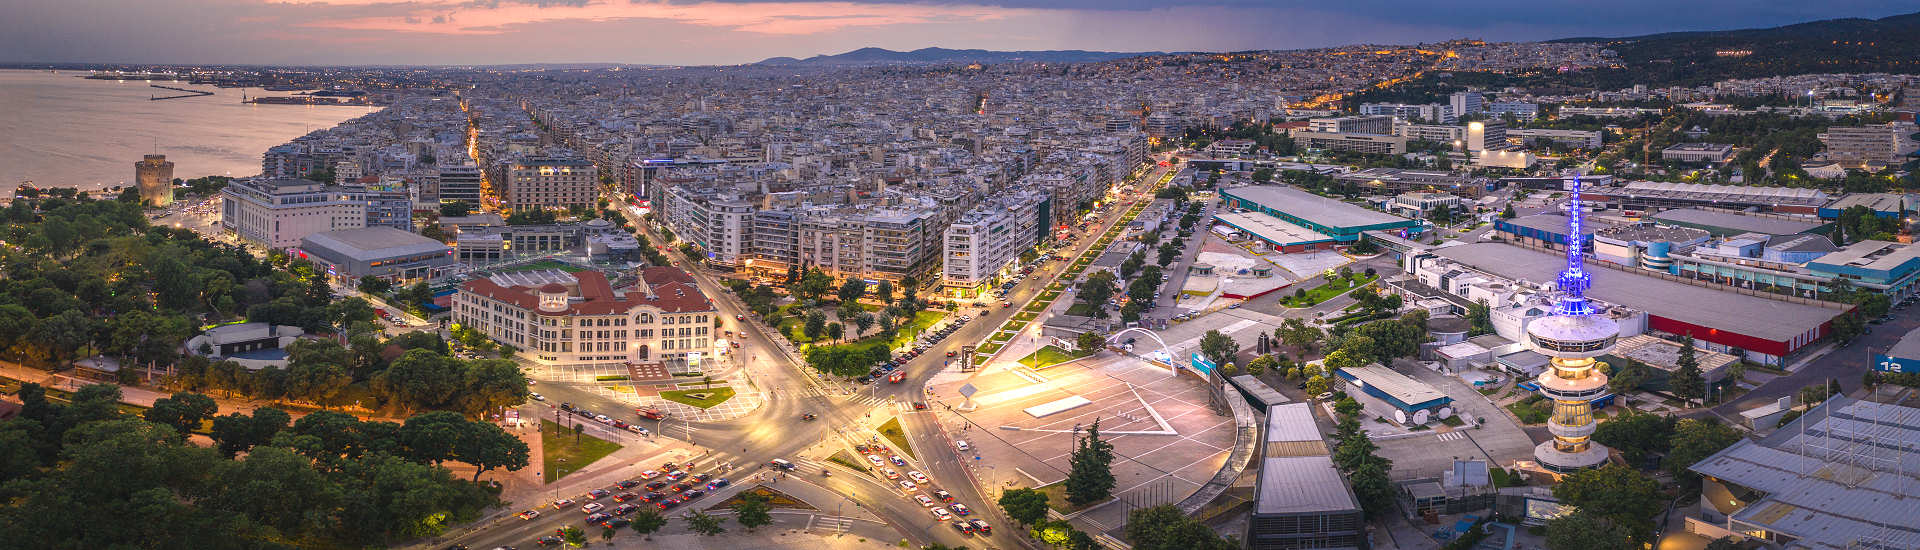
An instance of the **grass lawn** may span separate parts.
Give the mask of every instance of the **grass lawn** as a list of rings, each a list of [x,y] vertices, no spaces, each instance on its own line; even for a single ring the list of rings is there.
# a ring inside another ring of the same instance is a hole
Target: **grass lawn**
[[[1509,404],[1505,407],[1516,415],[1523,424],[1538,424],[1546,422],[1551,414],[1550,412],[1540,411],[1530,406],[1527,401],[1523,400]]]
[[[768,498],[770,506],[774,508],[782,508],[812,510],[814,507],[796,498],[764,486],[756,486],[708,508],[708,510],[730,509],[743,502],[739,495],[750,493],[757,494]]]
[[[870,472],[870,466],[863,461],[854,459],[851,454],[844,450],[836,451],[836,452],[828,458],[829,461],[855,470],[864,473]]]
[[[1307,290],[1302,298],[1288,294],[1280,302],[1289,307],[1308,307],[1318,304],[1336,296],[1360,287],[1377,279],[1377,275],[1369,276],[1364,273],[1355,273],[1352,277],[1344,279],[1337,277],[1319,286]],[[1346,283],[1350,280],[1354,284],[1350,286]]]
[[[948,313],[941,311],[923,310],[916,313],[911,321],[902,326],[897,327],[895,335],[890,342],[890,346],[896,348],[910,344],[919,334],[946,317]]]
[[[734,397],[735,391],[730,387],[722,386],[709,389],[660,391],[659,395],[663,399],[704,409],[717,405]]]
[[[912,458],[917,458],[908,441],[908,440],[897,418],[890,419],[879,427],[880,434],[890,441],[894,447],[900,450]]]
[[[990,355],[996,352],[1004,346],[1002,343],[995,342],[991,342],[980,346],[976,349],[976,354]]]
[[[1451,427],[1460,427],[1465,425],[1465,422],[1458,415],[1440,419],[1441,423]]]
[[[1070,505],[1066,494],[1064,482],[1059,482],[1035,488],[1034,489],[1048,495],[1048,506],[1052,509],[1063,514],[1071,514],[1100,504],[1107,501],[1092,503],[1086,506],[1074,506]]]
[[[1048,345],[1020,359],[1019,364],[1033,368],[1043,368],[1085,356],[1085,354],[1070,352],[1053,345]]]
[[[549,420],[542,420],[542,461],[544,468],[544,481],[548,484],[620,449],[621,445],[583,434],[575,437],[571,427],[564,426]]]
[[[1065,314],[1084,317],[1091,317],[1094,311],[1094,307],[1084,302],[1076,302],[1067,309]]]
[[[1009,332],[996,332],[989,340],[990,342],[999,343],[1004,343],[1012,339],[1013,333]]]

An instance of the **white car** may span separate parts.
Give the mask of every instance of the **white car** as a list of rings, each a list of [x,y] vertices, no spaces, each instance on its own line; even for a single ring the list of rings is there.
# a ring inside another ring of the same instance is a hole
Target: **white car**
[[[884,459],[876,455],[869,454],[865,457],[876,466],[874,467],[884,467],[886,463]]]
[[[898,482],[901,488],[907,492],[913,492],[917,491],[917,485],[911,481],[902,480]]]
[[[953,516],[949,511],[944,508],[931,508],[930,513],[939,520],[944,521],[949,519]]]
[[[913,480],[918,483],[925,484],[929,483],[928,478],[920,472],[916,471],[909,471],[907,475]]]
[[[545,397],[538,393],[530,393],[531,398],[536,401],[545,401]]]
[[[652,479],[659,476],[659,472],[652,470],[646,470],[641,473],[640,476],[643,479]]]
[[[900,478],[900,474],[895,470],[891,468],[887,468],[883,470],[883,471],[888,480],[896,480]]]
[[[970,450],[970,445],[967,441],[961,440],[955,442],[955,446],[957,450],[962,452]]]
[[[926,495],[915,495],[914,500],[920,503],[924,507],[930,508],[936,506],[935,501]]]
[[[603,504],[596,502],[585,504],[580,510],[584,513],[593,513],[606,508]]]

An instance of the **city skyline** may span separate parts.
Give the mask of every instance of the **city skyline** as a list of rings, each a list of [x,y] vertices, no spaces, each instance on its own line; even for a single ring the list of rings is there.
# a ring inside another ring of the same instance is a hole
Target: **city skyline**
[[[1133,1],[1121,2],[986,0],[978,2],[788,1],[621,2],[617,0],[573,0],[376,2],[368,0],[268,2],[253,0],[191,0],[163,4],[108,0],[84,4],[40,3],[5,8],[0,27],[0,63],[70,63],[390,65],[457,65],[539,63],[620,63],[674,65],[729,65],[783,56],[806,57],[872,47],[905,50],[933,47],[994,50],[1209,51],[1296,49],[1371,43],[1405,44],[1463,38],[1509,41],[1763,27],[1839,17],[1881,18],[1911,9],[1887,3],[1856,1],[1823,4],[1715,1],[1693,10],[1662,14],[1660,3],[1636,0],[1599,13],[1575,3],[1484,2],[1469,6],[1355,2],[1330,5],[1242,0],[1186,2]],[[96,17],[103,9],[119,14],[112,18]]]

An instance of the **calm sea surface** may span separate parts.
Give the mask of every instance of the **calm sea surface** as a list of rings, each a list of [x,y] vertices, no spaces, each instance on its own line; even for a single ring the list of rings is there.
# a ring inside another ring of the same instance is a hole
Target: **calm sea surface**
[[[184,179],[208,175],[257,176],[263,151],[313,130],[328,127],[374,110],[368,107],[242,104],[241,96],[288,96],[293,92],[269,92],[255,88],[220,88],[176,82],[85,80],[86,72],[0,70],[0,196],[10,196],[13,188],[27,179],[42,187],[103,188],[129,184],[133,179],[133,163],[155,150],[175,163],[174,177]],[[182,95],[176,91],[149,87],[149,83],[211,92],[215,95],[156,101],[148,100],[153,96]]]

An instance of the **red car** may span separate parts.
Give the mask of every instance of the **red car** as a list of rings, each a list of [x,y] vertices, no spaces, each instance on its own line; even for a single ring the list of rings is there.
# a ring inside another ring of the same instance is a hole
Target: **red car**
[[[896,384],[901,383],[904,379],[904,371],[895,371],[887,377],[888,382]]]

